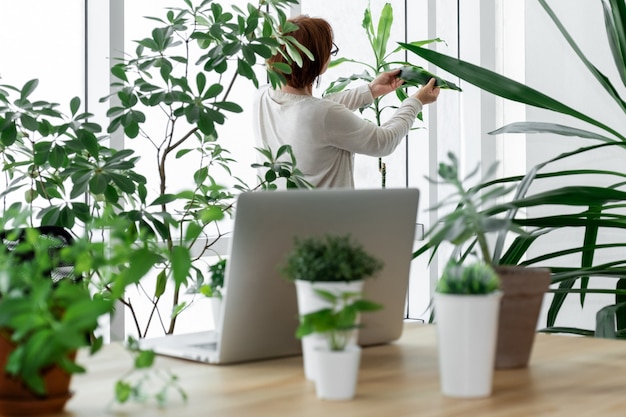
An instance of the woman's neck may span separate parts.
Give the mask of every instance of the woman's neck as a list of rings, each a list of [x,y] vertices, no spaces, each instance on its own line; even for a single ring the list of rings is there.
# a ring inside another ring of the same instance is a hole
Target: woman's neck
[[[296,88],[288,85],[286,85],[281,88],[282,92],[291,94],[300,95],[312,96],[312,85],[300,88]]]

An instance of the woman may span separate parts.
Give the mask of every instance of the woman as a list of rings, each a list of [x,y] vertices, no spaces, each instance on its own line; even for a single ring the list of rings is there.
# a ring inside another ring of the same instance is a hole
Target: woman
[[[260,89],[255,106],[255,133],[260,145],[275,152],[281,145],[290,144],[295,155],[298,169],[303,172],[306,180],[316,187],[331,188],[354,188],[353,171],[353,161],[355,153],[378,157],[386,156],[393,152],[409,131],[417,115],[425,105],[436,101],[439,91],[433,78],[415,94],[404,101],[391,118],[380,127],[354,114],[354,110],[369,104],[376,98],[393,91],[402,85],[404,81],[398,78],[400,70],[385,72],[368,84],[320,99],[312,96],[313,82],[326,71],[331,57],[338,51],[334,48],[332,27],[323,19],[300,16],[289,20],[300,28],[290,34],[309,50],[316,59],[312,61],[302,55],[303,65],[291,64],[292,73],[284,75],[288,82],[279,91],[267,86]],[[280,53],[269,59],[269,63],[286,62]]]

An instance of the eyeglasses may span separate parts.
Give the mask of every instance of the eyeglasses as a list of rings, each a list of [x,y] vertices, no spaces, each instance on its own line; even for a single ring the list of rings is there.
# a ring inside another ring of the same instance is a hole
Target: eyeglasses
[[[336,56],[338,53],[339,49],[335,43],[333,41],[332,44],[333,48],[331,49],[330,54],[332,56]]]

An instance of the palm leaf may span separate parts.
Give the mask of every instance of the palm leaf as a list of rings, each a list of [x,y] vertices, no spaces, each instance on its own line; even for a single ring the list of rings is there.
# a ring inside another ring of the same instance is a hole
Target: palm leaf
[[[626,104],[612,84],[609,79],[596,68],[585,56],[553,11],[548,5],[545,0],[538,0],[546,12],[553,21],[563,36],[577,55],[579,58],[597,80],[624,111],[626,111]],[[622,64],[622,69],[626,62],[625,60]]]
[[[595,336],[605,338],[624,338],[623,335],[619,335],[617,327],[616,318],[617,315],[626,308],[626,303],[620,303],[618,304],[608,305],[599,310],[596,315],[596,329]]]
[[[589,330],[571,327],[554,326],[538,330],[540,333],[555,334],[564,333],[582,336],[594,336],[594,330]]]
[[[621,78],[624,85],[626,85],[626,3],[622,0],[603,0],[602,3],[604,11],[605,24],[609,41],[609,45],[611,49],[617,70]]]
[[[525,261],[518,263],[521,265],[531,265],[535,264],[544,263],[552,259],[569,255],[581,253],[587,250],[594,249],[592,250],[613,249],[621,247],[626,248],[626,243],[622,243],[598,244],[594,243],[593,245],[572,248],[556,251],[557,252],[545,253],[537,257],[526,259]],[[539,236],[532,236],[536,238]]]
[[[579,138],[599,140],[605,142],[615,142],[615,139],[594,132],[558,124],[543,122],[515,122],[497,129],[488,133],[491,135],[495,135],[509,133],[522,133],[526,134],[541,133],[550,133],[565,136],[579,137]]]
[[[377,63],[383,62],[386,54],[386,48],[390,37],[392,22],[393,24],[393,11],[390,3],[386,3],[383,8],[380,15],[377,28],[377,34],[374,40],[374,51],[376,55]]]
[[[554,294],[554,296],[548,310],[547,315],[547,326],[549,327],[554,326],[556,319],[561,308],[564,302],[566,297],[569,293],[568,291]],[[569,290],[573,287],[576,281],[575,279],[571,279],[563,281],[559,284],[559,289],[565,289]]]
[[[626,137],[610,127],[560,102],[534,89],[502,75],[467,62],[430,50],[404,43],[400,43],[401,46],[446,71],[488,92],[507,99],[536,107],[550,110],[571,116],[605,130],[621,140],[626,142]]]

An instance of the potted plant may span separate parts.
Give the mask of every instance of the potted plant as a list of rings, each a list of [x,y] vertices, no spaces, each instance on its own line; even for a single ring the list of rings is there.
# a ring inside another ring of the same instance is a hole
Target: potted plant
[[[498,317],[501,296],[498,276],[490,265],[480,262],[465,265],[449,262],[436,286],[434,301],[438,339],[440,378],[442,393],[447,396],[468,398],[485,397],[491,395],[498,327]]]
[[[509,207],[508,202],[498,203],[498,199],[504,198],[512,191],[512,187],[497,186],[484,193],[479,186],[467,187],[459,177],[459,165],[455,154],[448,153],[450,163],[440,162],[438,172],[441,182],[450,186],[454,189],[453,193],[432,209],[438,209],[448,205],[453,206],[453,210],[439,218],[437,222],[425,235],[426,243],[415,252],[413,256],[418,256],[432,249],[436,250],[443,242],[449,242],[455,246],[453,257],[464,260],[473,253],[484,263],[493,267],[501,281],[502,296],[499,321],[498,341],[495,364],[496,368],[515,368],[527,366],[530,357],[543,297],[550,284],[550,273],[549,269],[499,265],[495,262],[489,239],[499,232],[504,231],[515,233],[520,236],[526,236],[527,232],[519,225],[510,219],[499,215]],[[496,163],[485,173],[484,181],[492,175],[496,168]],[[478,167],[465,178],[470,179],[478,173]]]
[[[222,258],[215,263],[209,266],[209,282],[200,287],[199,292],[205,296],[211,299],[211,304],[215,328],[218,330],[221,319],[222,297],[223,297],[222,290],[223,290],[226,267],[226,259]]]
[[[626,228],[625,217],[619,209],[626,200],[623,170],[580,165],[580,158],[600,160],[606,156],[597,152],[622,152],[626,147],[626,135],[623,130],[624,118],[614,118],[607,125],[588,112],[582,112],[553,96],[492,71],[462,60],[414,45],[402,44],[402,47],[449,73],[494,95],[576,119],[577,124],[530,120],[511,123],[489,133],[493,135],[512,133],[557,135],[568,141],[573,137],[588,141],[588,145],[575,147],[532,167],[524,176],[503,178],[477,185],[486,191],[495,184],[516,184],[517,188],[507,207],[502,207],[506,218],[529,229],[527,234],[512,240],[506,239],[506,229],[501,230],[493,250],[493,263],[505,265],[543,265],[552,271],[553,297],[547,313],[546,332],[562,332],[591,336],[599,329],[602,334],[617,338],[620,332],[606,331],[615,325],[615,313],[619,315],[618,325],[624,330],[626,310],[612,305],[596,317],[596,329],[587,329],[580,326],[557,326],[557,319],[566,297],[570,295],[579,297],[579,303],[582,308],[589,294],[614,294],[617,305],[625,303],[620,297],[624,283],[622,279],[626,273],[621,250],[624,245],[623,240],[607,242],[602,236],[621,236]],[[611,57],[606,60],[616,63],[613,71],[619,77],[613,77],[590,58],[546,0],[537,0],[575,56],[596,82],[598,101],[604,96],[607,107],[615,105],[626,115],[625,101],[621,92],[626,82],[624,74],[626,45],[624,12],[626,5],[624,0],[607,1],[597,5],[603,14],[604,24],[598,31],[605,30]],[[535,257],[523,259],[536,241],[554,242],[547,251]],[[595,278],[601,278],[597,282],[616,281],[615,289],[595,288],[591,284]],[[569,170],[549,169],[573,158],[577,166]],[[544,215],[544,208],[563,207],[567,215]],[[562,239],[565,230],[580,231],[581,239]],[[565,180],[582,176],[575,186],[564,185]],[[535,182],[541,183],[541,192],[532,193]],[[572,262],[571,255],[579,256],[579,261]],[[542,78],[552,76],[548,71]]]
[[[92,343],[90,336],[97,327],[99,318],[113,310],[113,302],[109,299],[92,295],[89,287],[69,274],[65,278],[54,280],[56,272],[76,262],[65,242],[49,234],[40,233],[38,229],[15,227],[8,230],[6,220],[16,215],[12,220],[25,217],[16,211],[17,206],[13,206],[0,218],[3,232],[3,243],[0,247],[0,413],[28,415],[59,412],[71,396],[69,389],[71,373],[85,371],[75,360],[77,349],[91,344],[96,351],[102,343]]]
[[[126,219],[109,214],[96,221],[110,233],[109,241],[93,241],[88,234],[72,238],[66,230],[51,226],[33,227],[27,220],[33,215],[16,202],[0,215],[0,233],[2,240],[0,247],[0,361],[0,409],[2,414],[39,414],[60,411],[71,396],[69,389],[72,374],[86,371],[75,359],[78,348],[88,348],[91,354],[98,352],[105,340],[99,330],[99,319],[115,314],[116,301],[125,291],[127,286],[135,284],[149,271],[155,260],[155,255],[145,249],[128,244],[133,234]],[[115,400],[122,403],[131,398],[124,394],[133,391],[137,400],[158,399],[160,394],[149,394],[138,384],[124,383],[124,389],[115,388]],[[131,367],[135,370],[151,368],[154,358],[154,353],[138,351]],[[87,273],[98,269],[97,278]],[[166,382],[177,388],[177,381]]]
[[[380,309],[381,305],[361,298],[361,293],[345,292],[334,292],[317,289],[316,294],[328,302],[330,306],[300,316],[300,323],[296,331],[296,337],[301,339],[316,334],[325,339],[325,345],[318,346],[311,354],[317,357],[315,361],[317,369],[315,382],[317,396],[322,399],[333,400],[348,400],[354,397],[357,383],[361,352],[360,346],[349,343],[353,338],[353,333],[358,327],[359,317],[362,312],[374,311]]]
[[[379,260],[365,251],[361,244],[352,239],[350,235],[334,235],[329,234],[322,236],[294,237],[294,246],[287,255],[281,271],[287,280],[295,283],[296,287],[299,314],[304,315],[330,306],[327,299],[320,296],[318,290],[324,290],[334,292],[361,293],[363,289],[363,280],[374,276],[383,266]],[[304,368],[306,377],[315,381],[317,367],[311,354],[315,347],[325,344],[324,339],[317,334],[313,334],[302,338]],[[357,342],[353,334],[353,345]]]

